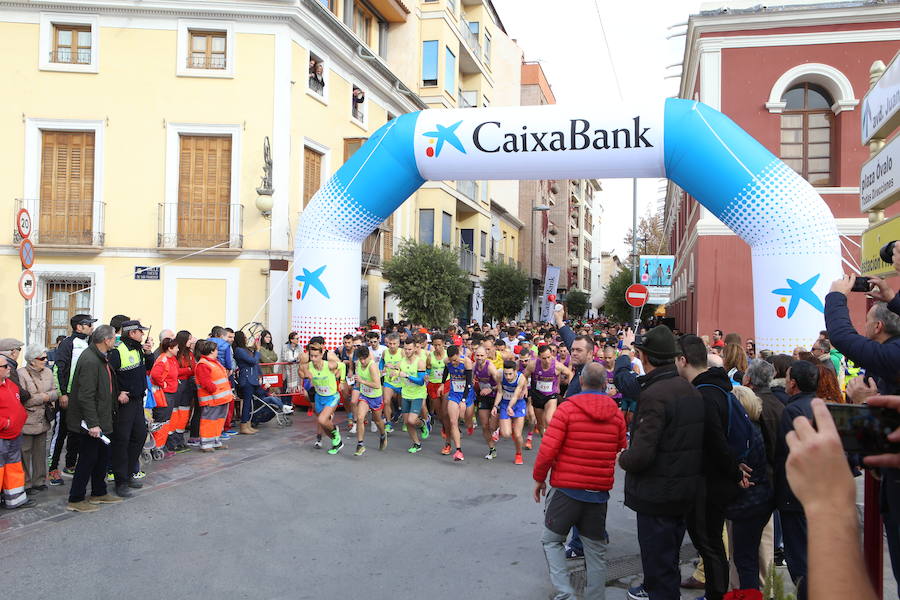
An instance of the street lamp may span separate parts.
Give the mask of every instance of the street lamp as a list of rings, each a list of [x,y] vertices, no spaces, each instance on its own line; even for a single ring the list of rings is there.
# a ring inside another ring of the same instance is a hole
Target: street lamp
[[[530,264],[530,275],[529,280],[531,288],[529,302],[529,320],[533,321],[534,303],[535,298],[534,287],[534,259],[535,253],[534,249],[535,233],[535,213],[542,212],[547,212],[552,208],[548,205],[542,204],[532,204],[531,229],[531,240],[530,247],[531,251]]]
[[[272,196],[274,192],[272,177],[272,163],[270,143],[268,136],[264,137],[264,158],[263,175],[261,179],[261,185],[257,189],[256,207],[265,218],[271,218],[272,210],[274,204]]]

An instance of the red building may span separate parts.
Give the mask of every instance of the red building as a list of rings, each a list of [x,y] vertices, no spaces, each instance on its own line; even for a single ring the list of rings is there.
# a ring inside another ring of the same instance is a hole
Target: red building
[[[860,117],[858,106],[869,87],[869,68],[876,59],[888,63],[900,48],[900,11],[895,3],[865,5],[861,2],[828,3],[818,8],[806,1],[802,6],[775,6],[705,11],[689,18],[679,97],[700,100],[727,115],[814,185],[834,213],[847,262],[859,264],[859,236],[869,223],[859,206],[859,167],[870,155],[860,143]],[[672,299],[668,314],[683,331],[710,335],[715,328],[740,333],[744,339],[754,338],[753,296],[749,247],[690,196],[670,182],[667,193],[666,219],[676,260]],[[864,323],[865,303],[862,293],[851,299],[851,312],[858,327]]]

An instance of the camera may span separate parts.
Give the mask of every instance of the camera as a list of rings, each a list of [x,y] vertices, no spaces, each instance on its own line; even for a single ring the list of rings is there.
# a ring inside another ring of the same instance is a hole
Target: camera
[[[879,252],[879,256],[883,262],[890,264],[893,262],[893,252],[896,241],[890,241],[881,248]]]
[[[900,452],[900,444],[888,441],[887,436],[900,426],[900,413],[887,408],[863,405],[854,405],[827,403],[827,407],[833,418],[845,452],[865,456],[877,454]]]

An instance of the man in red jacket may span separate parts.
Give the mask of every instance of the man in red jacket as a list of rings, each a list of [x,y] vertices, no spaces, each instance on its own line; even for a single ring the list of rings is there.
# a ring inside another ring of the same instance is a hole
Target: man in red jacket
[[[545,511],[545,529],[541,540],[547,560],[551,582],[557,591],[556,600],[575,598],[575,592],[568,578],[564,545],[569,530],[576,525],[583,541],[587,580],[584,598],[604,598],[607,566],[605,558],[605,526],[609,491],[613,486],[617,454],[626,447],[625,426],[623,417],[615,402],[605,394],[607,381],[605,368],[597,363],[589,363],[581,371],[580,380],[582,392],[568,398],[556,411],[543,438],[533,471],[535,501],[540,502],[541,495],[547,495]],[[547,494],[545,479],[552,468],[550,483],[553,489]]]
[[[28,499],[25,492],[25,478],[21,460],[21,434],[27,415],[20,399],[19,388],[9,377],[13,362],[5,356],[0,355],[0,497],[2,497],[4,508],[9,510],[33,506],[37,503],[32,499]]]

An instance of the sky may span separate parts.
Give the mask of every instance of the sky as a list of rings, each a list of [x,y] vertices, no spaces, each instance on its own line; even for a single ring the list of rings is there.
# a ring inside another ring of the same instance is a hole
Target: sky
[[[492,0],[508,34],[523,49],[525,61],[540,61],[559,105],[582,104],[586,101],[611,104],[624,103],[643,105],[677,95],[681,67],[665,68],[682,60],[685,36],[666,39],[666,35],[685,32],[685,26],[668,29],[674,25],[686,23],[689,15],[699,13],[701,0],[554,0]],[[594,234],[594,252],[614,250],[623,259],[631,252],[623,240],[632,222],[632,180],[603,179],[599,199],[603,206],[601,226]],[[664,197],[665,180],[639,179],[638,184],[638,216],[657,208],[657,200]],[[606,31],[609,49],[604,42],[602,31]],[[666,80],[665,75],[676,75]]]

